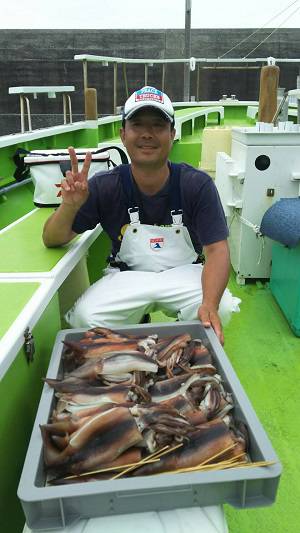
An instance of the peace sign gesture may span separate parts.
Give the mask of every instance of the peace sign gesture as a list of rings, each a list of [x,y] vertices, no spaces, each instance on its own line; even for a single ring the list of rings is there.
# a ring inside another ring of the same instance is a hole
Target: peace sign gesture
[[[89,193],[87,179],[92,157],[91,153],[87,152],[81,171],[78,170],[78,161],[74,147],[69,147],[68,149],[71,161],[71,166],[72,170],[66,172],[66,177],[61,184],[61,195],[64,203],[78,209],[84,204],[88,197]]]

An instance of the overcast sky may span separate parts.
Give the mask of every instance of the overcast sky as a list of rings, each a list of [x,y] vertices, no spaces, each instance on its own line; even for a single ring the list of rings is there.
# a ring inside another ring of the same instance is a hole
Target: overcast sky
[[[74,28],[83,29],[104,29],[117,28],[121,29],[184,28],[185,22],[185,0],[52,0],[48,2],[41,0],[5,0],[1,6],[0,29],[70,29]],[[300,0],[212,0],[192,0],[192,28],[259,28],[266,24],[266,28],[276,27],[289,28],[300,28]],[[286,9],[283,13],[267,24],[270,19]]]

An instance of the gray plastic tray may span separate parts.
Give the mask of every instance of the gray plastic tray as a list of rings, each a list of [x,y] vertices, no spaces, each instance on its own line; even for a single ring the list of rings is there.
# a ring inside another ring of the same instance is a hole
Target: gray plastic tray
[[[226,389],[233,394],[235,406],[234,413],[235,417],[245,422],[250,433],[250,454],[253,461],[265,460],[277,462],[273,466],[240,468],[220,471],[179,474],[164,474],[156,476],[99,481],[60,486],[46,487],[43,463],[42,441],[39,426],[48,422],[54,398],[54,391],[46,384],[44,386],[18,490],[28,526],[34,530],[62,528],[75,522],[81,518],[90,518],[99,516],[134,512],[155,511],[195,506],[206,506],[227,503],[238,508],[246,508],[270,505],[274,502],[282,468],[269,440],[256,415],[221,345],[211,329],[204,329],[199,322],[189,322],[139,325],[132,327],[121,327],[116,330],[131,333],[156,333],[161,337],[188,332],[194,338],[201,338],[212,351],[218,372],[224,380]],[[63,348],[62,339],[78,340],[85,329],[65,330],[58,333],[49,366],[47,377],[55,378],[61,375],[61,357]]]

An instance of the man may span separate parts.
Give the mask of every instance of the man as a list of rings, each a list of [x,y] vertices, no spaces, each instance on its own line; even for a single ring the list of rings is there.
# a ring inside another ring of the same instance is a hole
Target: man
[[[86,182],[92,155],[87,154],[82,170],[78,172],[78,164],[74,149],[69,149],[72,167],[62,182],[62,203],[45,224],[43,235],[45,245],[51,247],[67,243],[77,234],[101,224],[112,240],[111,268],[107,269],[106,275],[88,289],[66,316],[72,327],[93,327],[97,325],[116,327],[121,324],[138,323],[146,313],[159,309],[171,316],[177,316],[181,320],[199,319],[206,327],[212,326],[222,344],[224,340],[219,312],[222,316],[238,309],[237,302],[226,288],[229,275],[230,264],[227,240],[228,231],[222,207],[214,183],[208,175],[185,164],[174,165],[167,160],[175,137],[174,120],[174,109],[167,95],[152,87],[144,87],[131,95],[125,104],[120,136],[131,160],[131,165],[121,165],[110,171],[98,173]],[[203,250],[205,257],[204,268],[199,261],[199,256]]]

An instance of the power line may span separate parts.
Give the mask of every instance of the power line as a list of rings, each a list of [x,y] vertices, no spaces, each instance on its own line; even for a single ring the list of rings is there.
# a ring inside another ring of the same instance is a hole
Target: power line
[[[244,57],[244,59],[246,58],[253,52],[270,37],[288,20],[298,11],[299,11],[300,7],[298,7],[295,11],[290,14],[280,25],[276,28],[264,39]]]
[[[257,29],[248,36],[240,41],[226,52],[220,56],[219,57],[220,59],[236,48],[240,45],[248,40],[271,22],[281,15],[283,13],[289,9],[292,6],[297,3],[298,3],[299,0],[295,0],[282,10],[267,21],[264,25]],[[293,12],[291,16],[294,14]]]

